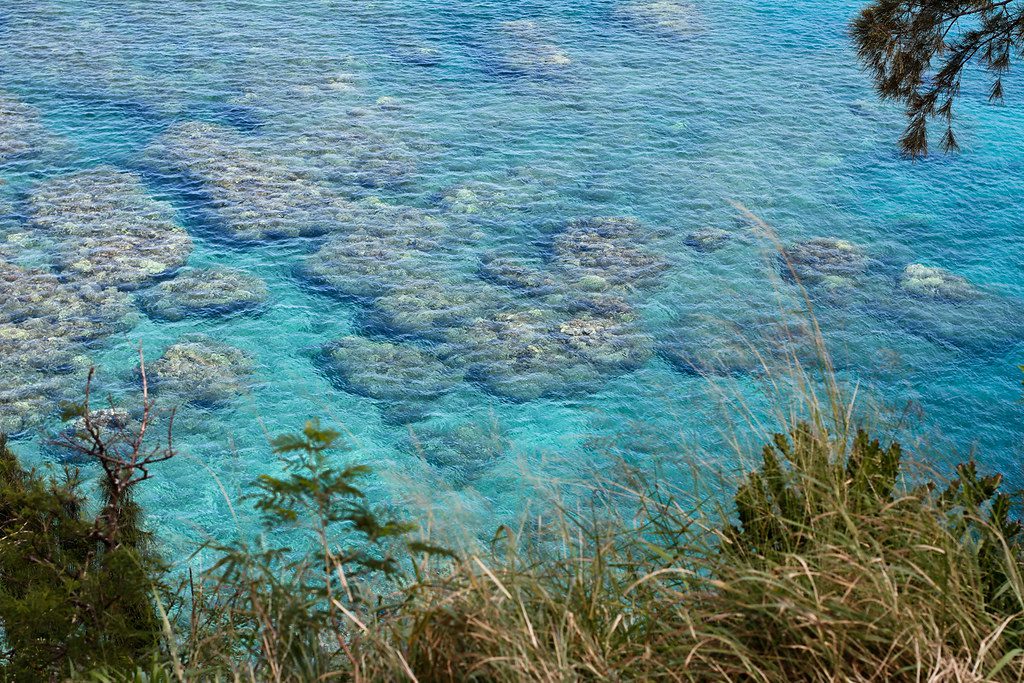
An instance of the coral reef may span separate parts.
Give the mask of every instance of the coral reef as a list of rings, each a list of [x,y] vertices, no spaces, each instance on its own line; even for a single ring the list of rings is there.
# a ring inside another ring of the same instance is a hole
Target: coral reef
[[[462,364],[469,368],[469,376],[493,393],[522,401],[548,396],[562,396],[596,389],[609,377],[629,371],[642,365],[651,356],[651,340],[627,317],[619,318],[585,314],[570,316],[550,308],[518,306],[501,310],[493,310],[465,327],[451,330],[448,334],[450,362]]]
[[[579,287],[589,291],[601,291],[612,288],[630,291],[652,287],[658,283],[668,266],[667,261],[657,252],[648,247],[654,235],[635,219],[620,217],[599,217],[572,220],[565,231],[556,236],[553,247],[553,264]]]
[[[472,421],[452,426],[442,426],[427,424],[410,431],[406,447],[408,451],[421,457],[441,474],[448,485],[458,488],[465,487],[477,479],[507,453],[511,448],[511,441],[498,424],[493,421]]]
[[[42,270],[24,268],[0,261],[0,323],[13,323],[22,327],[37,326],[49,337],[79,342],[92,341],[129,328],[136,321],[129,297],[114,289],[80,282],[64,282],[53,274]]]
[[[400,210],[373,202],[361,202],[358,213],[363,217],[355,231],[329,238],[316,253],[305,259],[300,270],[306,277],[342,295],[356,297],[380,297],[404,284],[421,279],[432,279],[438,276],[443,245],[439,237],[445,226],[432,218],[414,210]]]
[[[421,163],[430,158],[435,150],[429,142],[417,139],[410,130],[408,137],[382,131],[396,128],[396,122],[391,119],[398,110],[385,99],[382,106],[378,104],[375,112],[354,109],[345,116],[336,116],[316,121],[316,127],[309,127],[300,133],[285,140],[281,151],[295,166],[313,169],[327,180],[373,188],[397,189],[407,185],[414,180]]]
[[[915,263],[907,266],[901,275],[899,285],[902,291],[917,297],[926,298],[939,298],[954,301],[966,301],[980,297],[980,293],[967,279],[940,268]]]
[[[331,187],[310,177],[308,170],[296,168],[268,150],[254,149],[252,144],[233,131],[207,123],[189,122],[172,127],[146,151],[151,164],[176,170],[197,181],[202,192],[207,195],[218,224],[235,239],[246,240],[323,235],[352,220],[352,206]]]
[[[868,269],[869,261],[863,249],[849,241],[833,238],[816,238],[789,246],[782,250],[779,260],[780,271],[785,278],[798,281],[805,286],[836,290],[848,289],[855,286]]]
[[[506,205],[506,193],[495,184],[481,182],[469,182],[450,187],[439,193],[436,199],[438,204],[445,210],[451,213],[468,215],[477,214],[495,208],[500,208]]]
[[[313,281],[329,288],[338,294],[354,297],[368,297],[381,296],[402,282],[425,270],[429,271],[430,261],[425,253],[413,249],[405,250],[392,248],[383,240],[362,234],[334,237],[302,263],[301,272]]]
[[[90,362],[78,346],[65,337],[54,336],[46,322],[36,320],[18,323],[0,322],[0,434],[17,435],[41,424],[55,409],[60,401],[78,398]]]
[[[963,278],[944,269],[912,263],[904,269],[899,278],[897,295],[881,301],[871,312],[884,319],[895,321],[905,330],[954,351],[979,355],[1001,353],[1024,340],[1024,302],[1017,298],[982,290]]]
[[[499,27],[498,56],[499,69],[503,72],[517,75],[540,76],[553,76],[563,73],[572,63],[570,56],[556,44],[550,34],[535,20],[524,19],[502,22]]]
[[[160,283],[140,296],[141,305],[151,317],[174,321],[196,316],[201,317],[219,316],[244,311],[254,311],[262,307],[268,299],[268,290],[265,282],[258,277],[240,269],[224,267],[185,269],[174,278]]]
[[[406,40],[394,46],[392,53],[398,59],[410,65],[424,67],[432,67],[441,65],[445,58],[445,54],[441,47],[429,42],[424,42],[417,40]]]
[[[39,112],[33,107],[12,96],[0,91],[0,164],[25,156],[34,152],[35,143],[43,136],[44,130],[40,120]]]
[[[423,404],[448,392],[463,380],[462,372],[446,365],[429,353],[412,345],[373,340],[358,336],[346,336],[324,347],[322,355],[325,369],[345,390],[384,402],[384,414],[394,422],[408,422],[423,418],[427,409]]]
[[[85,345],[127,328],[134,323],[134,312],[127,297],[117,290],[79,283],[64,283],[51,273],[0,262],[0,432],[17,434],[37,425],[52,412],[60,400],[75,398],[82,387],[70,377],[79,375],[82,382],[90,360],[84,355]]]
[[[255,359],[247,352],[201,334],[186,336],[166,349],[160,358],[148,367],[148,374],[158,396],[165,401],[170,400],[210,407],[223,406],[249,391],[256,368]]]
[[[32,225],[55,245],[57,265],[66,277],[124,289],[134,289],[175,270],[185,263],[192,249],[192,242],[186,231],[175,223],[171,206],[148,196],[138,176],[108,167],[99,167],[51,179],[35,186],[29,199]]]
[[[797,361],[806,367],[817,362],[813,335],[806,322],[794,316],[786,315],[779,309],[741,304],[726,307],[715,314],[695,311],[677,317],[659,345],[659,351],[673,366],[686,373],[702,375],[757,374],[770,371]]]
[[[707,253],[719,250],[727,246],[732,238],[732,234],[725,230],[711,227],[703,227],[687,235],[684,241],[687,246],[699,252]]]
[[[388,293],[374,300],[372,306],[374,319],[381,328],[391,333],[419,336],[428,339],[443,339],[448,329],[462,325],[500,307],[504,298],[494,289],[479,281],[468,281],[421,277],[416,280],[402,282]]]
[[[616,9],[616,14],[623,20],[641,29],[677,38],[688,38],[700,34],[704,29],[702,17],[695,6],[687,0],[639,0],[623,4]]]
[[[529,259],[488,254],[481,259],[479,274],[481,278],[493,284],[515,290],[521,291],[532,296],[538,296],[552,294],[561,290],[565,285],[554,276]]]

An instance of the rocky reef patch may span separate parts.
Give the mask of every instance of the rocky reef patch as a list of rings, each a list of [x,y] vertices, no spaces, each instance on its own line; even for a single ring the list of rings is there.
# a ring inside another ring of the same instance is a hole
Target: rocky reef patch
[[[115,289],[74,282],[63,282],[53,273],[0,262],[0,431],[15,435],[41,423],[45,417],[53,412],[59,401],[79,397],[89,365],[87,349],[110,335],[130,328],[135,322],[134,310],[127,296]]]
[[[625,217],[598,217],[572,220],[554,240],[552,266],[576,287],[588,291],[619,290],[632,293],[657,286],[670,264],[658,251],[650,247],[656,235],[636,219]]]
[[[647,361],[652,352],[652,341],[629,315],[614,317],[583,313],[572,315],[551,308],[521,304],[501,309],[492,309],[466,326],[454,328],[447,334],[449,362],[469,368],[468,376],[492,393],[519,401],[555,396],[565,396],[596,390],[609,378],[635,369]]]
[[[161,171],[182,174],[196,183],[198,191],[207,197],[214,223],[235,240],[260,241],[273,238],[303,237],[323,235],[352,220],[352,206],[333,188],[312,177],[309,169],[295,167],[269,149],[259,149],[256,143],[227,128],[200,122],[188,122],[173,126],[148,148],[146,156],[149,165]]]
[[[815,238],[793,244],[784,248],[779,255],[779,269],[782,276],[789,281],[795,281],[807,287],[825,290],[849,290],[857,287],[868,270],[870,261],[864,249],[850,241],[834,238]]]
[[[687,0],[638,0],[621,4],[614,10],[615,16],[624,22],[641,30],[673,38],[691,38],[705,32],[704,21],[696,6]]]
[[[40,114],[38,110],[13,96],[0,91],[0,165],[27,156],[37,151],[37,144],[45,135],[45,130],[40,120]]]
[[[354,335],[341,338],[327,345],[322,351],[322,363],[327,373],[347,391],[380,401],[386,418],[392,422],[403,423],[419,420],[426,416],[429,402],[454,389],[464,379],[461,371],[445,364],[426,350],[407,343],[374,340]]]
[[[899,279],[899,286],[902,291],[913,296],[925,299],[942,299],[950,301],[968,301],[979,298],[982,294],[967,279],[942,268],[927,266],[917,263],[906,266]]]
[[[184,337],[166,349],[159,359],[150,365],[147,372],[157,396],[165,403],[185,403],[208,407],[221,407],[231,402],[250,391],[256,369],[256,362],[252,355],[240,349],[202,334],[193,334]]]
[[[444,480],[448,485],[458,489],[470,485],[507,454],[512,449],[512,441],[496,421],[475,420],[457,424],[453,426],[425,424],[410,430],[405,446],[407,451],[424,459]]]
[[[771,373],[778,370],[787,370],[798,364],[807,369],[817,365],[814,337],[810,324],[799,315],[787,313],[781,309],[739,302],[716,311],[696,310],[684,313],[676,318],[661,337],[658,351],[667,361],[681,372],[703,376]]]
[[[517,76],[550,77],[563,75],[574,62],[569,54],[558,45],[549,31],[538,21],[530,19],[521,19],[501,22],[498,28],[496,66],[499,73]]]
[[[176,321],[191,317],[208,317],[223,316],[241,312],[258,312],[266,303],[269,297],[267,285],[262,279],[244,270],[226,267],[185,269],[172,279],[164,281],[139,296],[142,308],[153,318]]]
[[[32,226],[53,246],[57,266],[65,278],[83,280],[100,286],[135,289],[167,275],[184,265],[192,250],[192,241],[187,232],[174,221],[174,212],[170,205],[149,197],[138,176],[109,167],[98,167],[44,181],[33,189],[28,201]]]

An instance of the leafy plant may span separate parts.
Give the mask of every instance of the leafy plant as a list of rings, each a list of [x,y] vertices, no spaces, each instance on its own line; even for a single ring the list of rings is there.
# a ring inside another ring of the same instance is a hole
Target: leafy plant
[[[145,415],[136,425],[102,426],[89,401],[92,374],[82,403],[65,407],[65,417],[76,421],[60,444],[101,465],[99,510],[93,514],[80,471],[68,467],[58,476],[23,467],[0,436],[0,616],[4,645],[0,666],[5,679],[35,681],[65,676],[72,668],[85,669],[100,666],[125,667],[157,651],[164,627],[155,602],[163,591],[167,569],[142,524],[142,512],[134,498],[134,489],[150,476],[150,467],[175,455],[169,444],[151,449],[144,445],[144,433],[152,417],[148,397],[144,396]]]
[[[268,675],[278,680],[285,670],[312,680],[337,670],[348,652],[347,637],[352,628],[365,628],[363,608],[372,602],[374,581],[389,582],[403,578],[396,546],[408,553],[408,545],[400,544],[415,526],[391,517],[384,518],[368,504],[360,485],[371,470],[363,465],[336,466],[331,452],[337,449],[340,434],[310,420],[299,434],[280,436],[272,443],[284,476],[259,475],[247,499],[262,516],[263,534],[255,538],[242,537],[228,544],[207,545],[220,558],[203,574],[199,622],[193,630],[193,659],[208,662],[222,656],[222,666],[235,667],[239,661],[257,676]],[[282,533],[295,542],[295,547],[271,541]]]
[[[877,90],[882,97],[904,105],[909,122],[901,140],[904,151],[911,156],[926,155],[928,148],[927,122],[936,117],[946,125],[941,145],[948,151],[957,150],[958,143],[953,131],[954,103],[960,95],[963,75],[971,63],[980,63],[992,76],[988,100],[1000,103],[1003,99],[1003,78],[1024,47],[1024,3],[1019,0],[873,0],[859,15],[853,24],[853,35],[860,59],[873,76]]]

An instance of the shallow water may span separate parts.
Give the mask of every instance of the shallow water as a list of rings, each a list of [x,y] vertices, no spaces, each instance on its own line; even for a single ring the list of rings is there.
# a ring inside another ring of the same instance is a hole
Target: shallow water
[[[265,438],[317,415],[348,433],[355,457],[376,466],[375,498],[393,505],[434,505],[448,524],[483,530],[535,503],[546,482],[624,457],[638,462],[695,445],[728,464],[719,411],[723,393],[758,410],[760,381],[747,365],[716,381],[685,368],[695,349],[709,356],[779,332],[764,319],[791,307],[796,288],[779,276],[770,241],[756,236],[733,204],[738,202],[768,222],[787,246],[818,236],[848,240],[864,255],[851,278],[809,287],[845,380],[895,413],[920,411],[932,454],[977,447],[980,460],[1015,477],[1023,428],[1018,405],[1024,297],[1020,211],[1024,190],[1024,120],[1017,78],[1004,108],[985,105],[982,78],[966,84],[961,112],[963,154],[910,163],[895,151],[902,120],[897,109],[877,102],[854,60],[845,28],[860,2],[662,2],[660,22],[647,4],[622,2],[339,2],[6,0],[0,22],[0,134],[0,256],[81,283],[91,262],[61,256],[86,236],[52,226],[81,223],[90,210],[45,195],[46,181],[101,165],[135,174],[145,199],[120,191],[94,228],[116,235],[160,223],[169,203],[173,221],[191,237],[191,251],[172,259],[158,232],[133,235],[163,257],[157,265],[126,260],[133,275],[114,282],[135,311],[108,334],[69,344],[99,367],[104,392],[131,395],[139,342],[151,363],[184,336],[199,332],[245,351],[256,372],[227,389],[238,398],[182,406],[177,435],[182,453],[143,494],[162,532],[183,544],[198,536],[229,534],[234,524],[220,487],[232,494],[272,465]],[[153,293],[187,257],[187,268],[239,268],[266,282],[266,297],[235,310],[174,301],[169,315]],[[900,288],[900,273],[911,262],[945,269],[972,282],[970,298],[909,295]],[[54,459],[41,434],[59,427],[42,408],[24,420],[21,449],[39,462]],[[537,280],[523,288],[484,266],[498,256],[524,260]],[[325,358],[321,349],[351,334],[373,340],[365,356]],[[52,402],[82,385],[80,360],[45,391]],[[706,226],[727,232],[721,250],[697,250],[686,236]],[[636,218],[609,242],[582,217]],[[8,377],[41,376],[22,356],[0,357]],[[62,341],[39,336],[40,356]]]

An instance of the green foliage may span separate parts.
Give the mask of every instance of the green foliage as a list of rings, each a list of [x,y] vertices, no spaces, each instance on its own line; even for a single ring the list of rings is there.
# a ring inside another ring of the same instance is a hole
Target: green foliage
[[[604,680],[776,681],[897,680],[967,681],[1024,679],[1024,536],[1017,499],[1001,491],[1001,477],[981,473],[972,461],[958,466],[952,480],[907,483],[903,448],[871,438],[866,430],[833,433],[814,418],[773,436],[761,452],[759,467],[741,478],[729,510],[708,514],[709,500],[682,498],[668,483],[628,468],[614,480],[595,482],[591,509],[568,510],[516,532],[503,526],[485,553],[459,557],[426,538],[411,538],[412,525],[369,506],[364,491],[369,469],[343,461],[339,434],[310,421],[300,433],[273,440],[279,473],[258,476],[245,499],[262,521],[261,533],[202,548],[207,570],[187,581],[167,612],[152,596],[165,575],[142,528],[111,528],[111,522],[136,524],[142,513],[112,514],[108,507],[132,501],[108,482],[95,517],[87,514],[79,476],[70,471],[60,483],[23,468],[6,448],[0,449],[0,502],[5,534],[0,549],[0,615],[9,652],[2,674],[23,681],[69,676],[92,681],[238,680],[499,681]],[[81,448],[105,459],[108,480],[140,482],[148,475],[137,468],[159,453],[88,427],[93,413],[85,410]]]
[[[791,437],[776,433],[771,444],[763,448],[761,469],[750,474],[737,491],[734,502],[741,527],[731,527],[729,550],[746,553],[797,552],[810,540],[822,538],[823,524],[845,524],[844,520],[835,515],[837,498],[852,515],[875,512],[892,503],[903,452],[897,442],[884,449],[863,430],[858,431],[847,454],[845,449],[840,449],[840,457],[834,457],[835,446],[809,425],[802,422],[793,429]]]
[[[942,143],[947,152],[959,147],[953,132],[954,104],[960,93],[963,74],[970,63],[979,62],[992,76],[989,99],[997,102],[1003,99],[1003,77],[1024,46],[1024,3],[1019,0],[873,0],[854,21],[853,34],[861,61],[871,73],[881,97],[904,104],[909,122],[901,141],[905,151],[912,156],[925,155],[928,148],[927,126],[930,119],[941,118],[946,126]]]
[[[749,474],[739,487],[734,499],[739,526],[729,526],[725,548],[728,553],[766,557],[773,554],[801,552],[811,543],[821,544],[849,531],[851,524],[869,529],[866,518],[884,519],[887,515],[905,513],[911,508],[933,508],[945,521],[951,534],[977,542],[985,576],[1000,586],[1008,578],[997,565],[1004,547],[1019,551],[1024,540],[1024,527],[1015,518],[1010,495],[999,492],[1001,475],[980,476],[974,460],[956,466],[956,475],[942,492],[933,496],[933,483],[909,490],[899,488],[903,451],[897,442],[884,447],[864,430],[858,430],[850,444],[831,442],[826,434],[806,423],[799,423],[788,436],[776,433],[771,444],[763,447],[761,468]]]
[[[372,600],[374,581],[398,581],[402,574],[394,549],[414,527],[397,519],[383,518],[366,503],[360,484],[370,469],[360,465],[337,467],[332,462],[340,435],[311,420],[299,434],[277,437],[272,444],[284,476],[260,475],[247,499],[262,516],[264,532],[259,538],[241,538],[229,544],[208,544],[218,558],[202,576],[203,596],[198,602],[199,618],[192,634],[192,659],[229,668],[243,664],[258,677],[285,670],[310,681],[337,669],[344,654],[346,633],[360,620],[354,615]],[[271,542],[283,534],[298,547]]]
[[[355,660],[369,681],[416,677],[420,681],[637,680],[866,681],[870,680],[1015,681],[1024,678],[1024,627],[1020,511],[999,489],[999,477],[980,475],[973,463],[962,464],[948,484],[906,485],[900,445],[884,445],[861,430],[852,435],[831,434],[818,422],[807,422],[774,437],[763,450],[760,468],[743,477],[726,520],[700,513],[701,501],[676,500],[662,483],[629,478],[633,500],[620,517],[571,515],[552,538],[535,528],[528,539],[511,538],[492,556],[455,564],[449,577],[412,587],[410,600],[381,624],[384,636],[358,640]],[[620,483],[596,486],[599,492],[628,490]]]
[[[0,622],[3,628],[4,652],[0,670],[5,679],[35,681],[64,676],[73,666],[82,669],[102,665],[122,667],[149,656],[157,646],[161,625],[153,604],[154,590],[163,576],[164,566],[149,547],[149,537],[138,524],[138,514],[122,515],[121,542],[110,547],[103,542],[106,521],[90,514],[78,472],[69,469],[59,481],[40,472],[23,468],[0,436]]]

